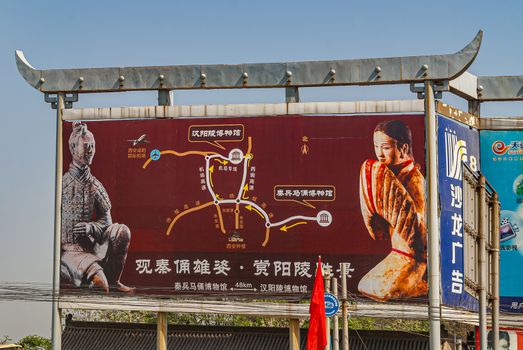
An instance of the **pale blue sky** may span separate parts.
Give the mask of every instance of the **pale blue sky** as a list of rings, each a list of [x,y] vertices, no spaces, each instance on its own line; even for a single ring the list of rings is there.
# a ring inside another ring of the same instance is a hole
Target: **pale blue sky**
[[[14,59],[14,49],[22,49],[31,64],[37,68],[53,68],[292,61],[382,57],[450,53],[459,50],[471,40],[480,28],[485,31],[482,48],[470,71],[478,75],[523,75],[523,47],[521,43],[523,2],[519,1],[304,1],[276,1],[268,0],[252,2],[233,0],[211,1],[41,1],[1,0],[0,6],[0,98],[2,111],[0,117],[0,149],[2,153],[0,177],[0,281],[52,282],[55,112],[43,101],[43,95],[26,84],[17,71]],[[50,335],[50,303],[0,302],[0,335],[8,335],[15,339],[27,334]],[[415,98],[407,86],[361,88],[318,88],[301,90],[303,101],[394,99]],[[281,102],[285,99],[283,90],[180,92],[175,95],[175,104]],[[154,105],[157,97],[153,92],[81,96],[75,107],[103,106]],[[505,104],[485,104],[482,110],[485,115],[523,115],[520,103]],[[446,94],[444,100],[465,109],[463,101]]]

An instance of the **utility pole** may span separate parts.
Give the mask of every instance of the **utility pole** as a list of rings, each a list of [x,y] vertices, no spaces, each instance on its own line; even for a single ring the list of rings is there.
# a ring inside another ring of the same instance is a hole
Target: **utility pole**
[[[429,306],[430,340],[430,350],[440,350],[441,346],[440,335],[440,281],[439,230],[438,202],[437,153],[436,119],[435,108],[434,85],[432,81],[426,81],[424,84],[424,92],[425,110],[427,161],[428,165],[427,193],[428,205],[428,264]]]
[[[342,264],[341,268],[341,272],[342,278],[341,276],[342,292],[341,298],[342,304],[342,350],[349,350],[349,343],[348,320],[348,311],[347,288],[347,269],[345,264]]]

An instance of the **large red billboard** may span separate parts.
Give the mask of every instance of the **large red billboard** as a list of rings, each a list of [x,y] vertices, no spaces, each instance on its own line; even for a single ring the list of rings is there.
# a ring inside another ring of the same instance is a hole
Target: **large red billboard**
[[[521,329],[511,328],[499,328],[499,350],[514,350],[523,349],[523,332]],[[493,350],[493,340],[494,334],[490,328],[487,334],[487,350]],[[479,327],[475,327],[475,340],[474,344],[476,350],[481,350],[480,341],[480,332]]]
[[[254,297],[280,296],[286,298],[306,297],[311,293],[318,254],[332,275],[339,278],[342,264],[346,265],[349,291],[380,301],[420,298],[426,296],[426,234],[424,212],[424,119],[422,115],[385,115],[315,116],[293,115],[225,118],[186,118],[155,120],[129,120],[64,123],[62,211],[61,292],[94,291],[156,295],[248,295]]]

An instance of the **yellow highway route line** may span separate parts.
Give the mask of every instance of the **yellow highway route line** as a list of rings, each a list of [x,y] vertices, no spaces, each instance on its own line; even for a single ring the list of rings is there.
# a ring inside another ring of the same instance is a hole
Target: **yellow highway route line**
[[[166,235],[169,236],[174,225],[181,217],[189,213],[202,209],[214,204],[214,203],[215,202],[211,201],[196,207],[188,209],[178,214],[173,220],[170,224],[167,230]]]
[[[252,137],[250,136],[248,136],[248,145],[247,154],[251,153],[252,147]]]
[[[239,204],[236,204],[235,209],[235,229],[238,230],[239,228]]]
[[[220,228],[223,234],[227,233],[226,232],[223,221],[223,219],[220,206],[218,205],[220,204],[215,204],[218,215],[219,220]]]
[[[270,228],[271,227],[267,227],[266,230],[265,235],[265,239],[263,243],[262,242],[262,247],[265,247],[267,244],[269,240]]]
[[[218,154],[217,152],[209,152],[193,151],[179,152],[172,150],[164,150],[166,151],[161,151],[160,154],[161,155],[169,154],[182,157],[184,156],[193,155],[200,155],[204,156]],[[149,157],[142,167],[144,169],[147,167],[152,160],[153,159]]]

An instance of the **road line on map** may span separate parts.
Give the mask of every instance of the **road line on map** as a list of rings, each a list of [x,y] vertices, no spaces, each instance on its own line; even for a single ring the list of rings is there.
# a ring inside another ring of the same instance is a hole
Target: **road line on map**
[[[207,187],[207,189],[211,195],[214,202],[218,201],[217,200],[217,197],[215,193],[210,184],[209,179],[208,172],[209,174],[209,164],[211,159],[216,158],[215,156],[209,156],[205,158],[206,163],[205,174],[205,179]]]
[[[215,152],[207,152],[193,151],[179,152],[172,150],[166,150],[160,152],[160,155],[169,154],[182,157],[184,156],[191,155],[199,155],[206,156],[214,154],[218,154]],[[142,168],[145,169],[152,160],[153,159],[149,157],[143,165]]]
[[[216,208],[219,220],[220,228],[223,234],[227,233],[226,232],[223,221],[223,219],[220,206],[221,205],[217,204],[215,206]]]
[[[215,203],[211,201],[196,207],[188,209],[178,214],[171,222],[166,233],[167,236],[169,236],[172,229],[175,223],[183,216],[184,216],[189,213],[200,210],[214,204]]]
[[[275,223],[271,223],[271,227],[274,227],[283,225],[287,223],[288,222],[295,220],[302,220],[313,221],[317,221],[317,217],[299,216],[293,216]]]
[[[238,230],[239,228],[239,203],[237,203],[235,207],[235,229]]]
[[[242,180],[240,185],[237,197],[237,199],[241,199],[242,197],[242,193],[243,189],[246,184],[246,181],[248,169],[247,161],[244,158],[244,164]]]
[[[265,247],[267,244],[269,240],[270,232],[270,227],[266,227],[265,238],[264,242],[262,243],[262,247]]]

